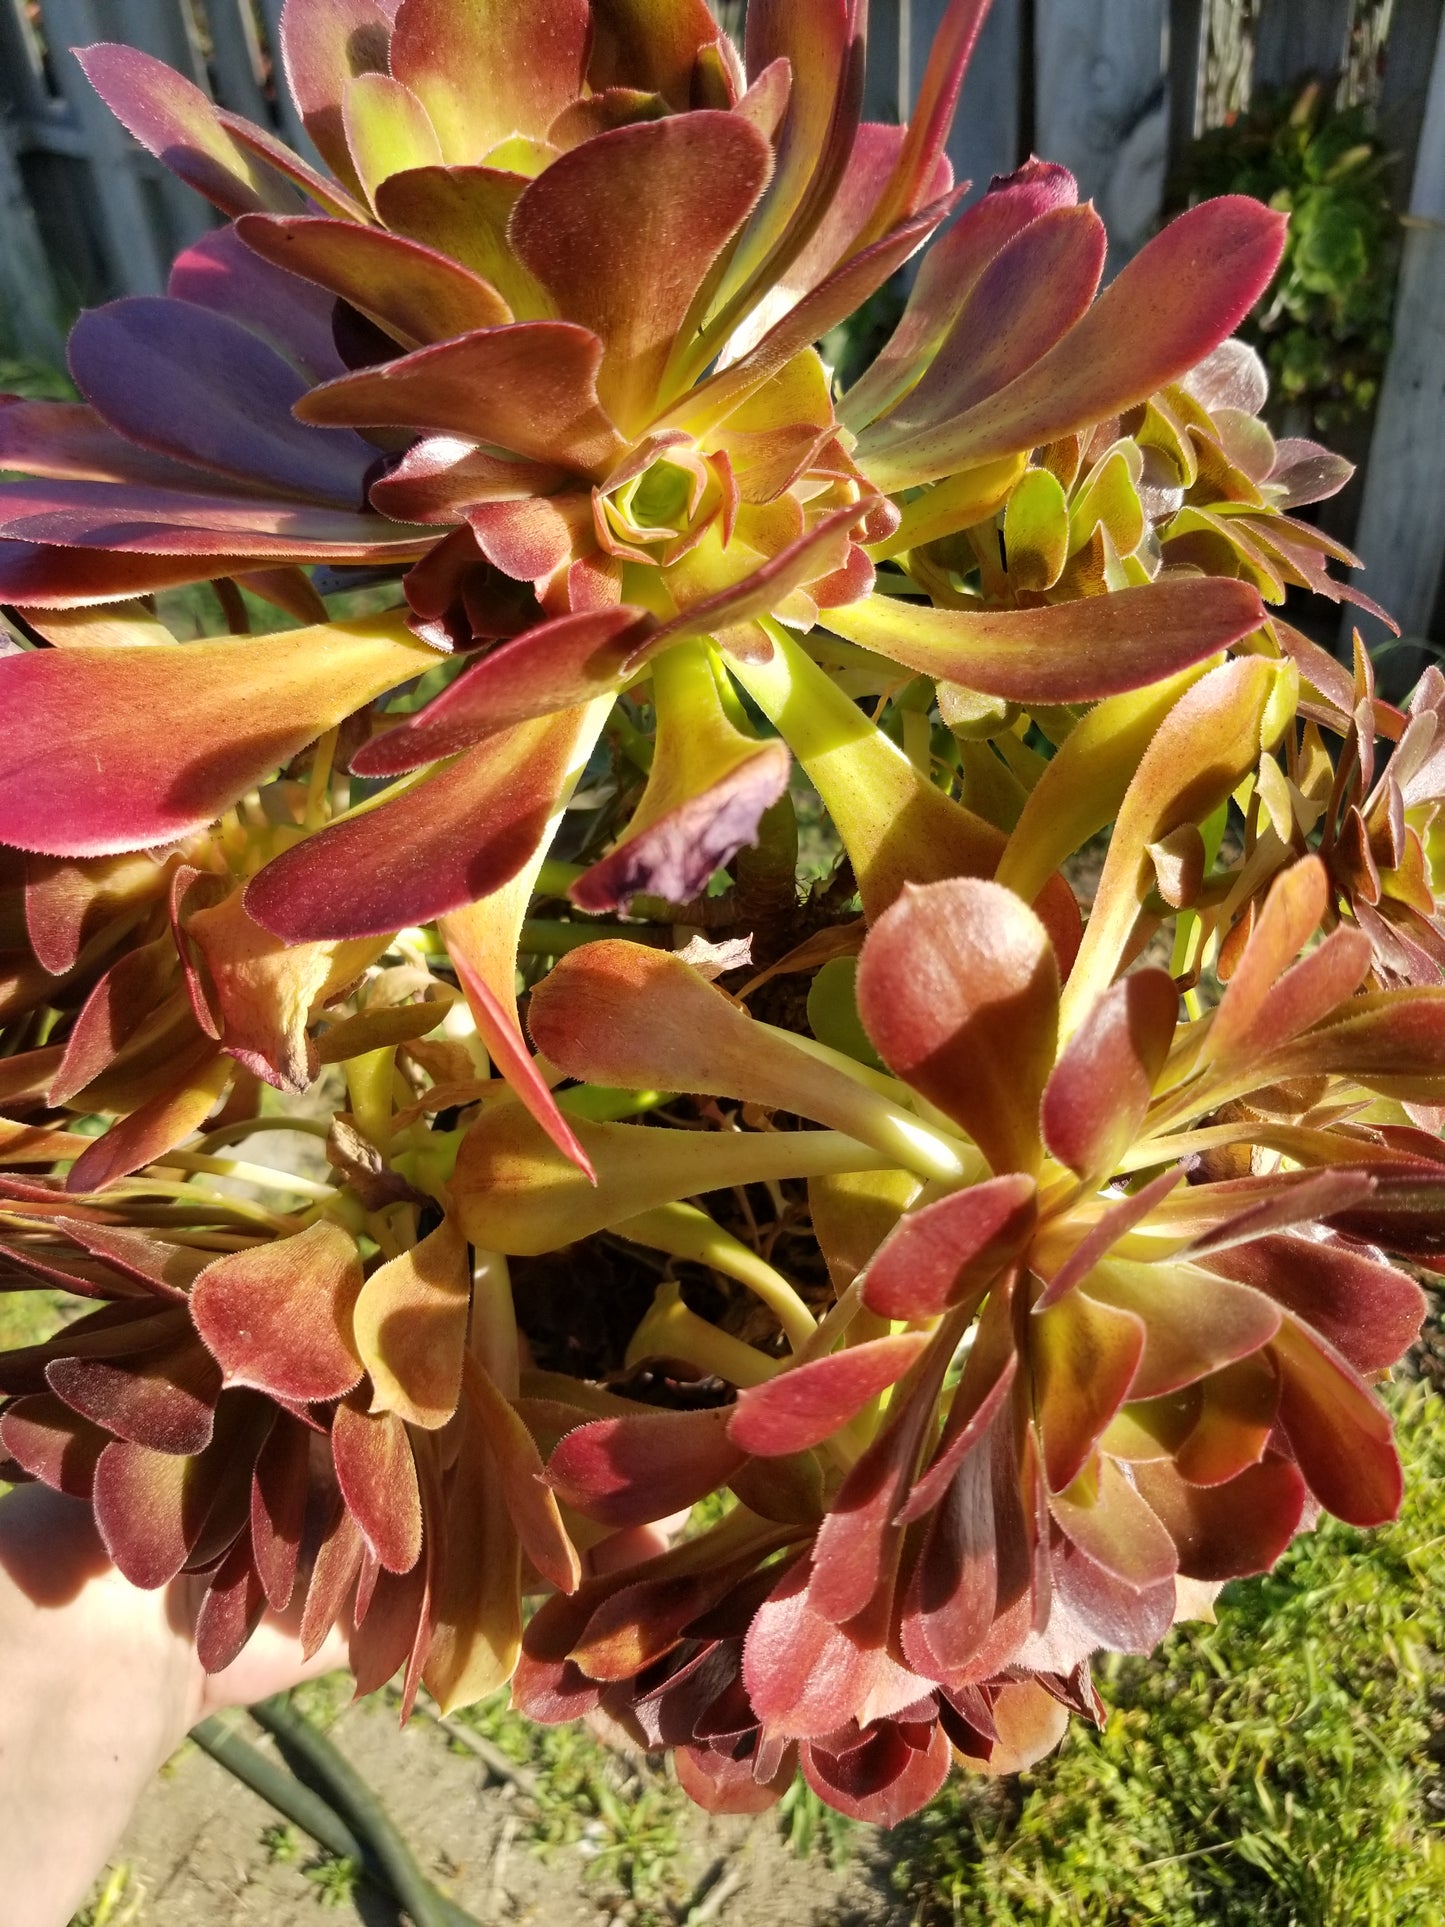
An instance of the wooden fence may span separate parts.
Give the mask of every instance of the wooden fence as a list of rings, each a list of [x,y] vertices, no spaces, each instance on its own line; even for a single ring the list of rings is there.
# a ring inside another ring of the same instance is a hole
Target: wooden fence
[[[995,0],[970,70],[950,149],[956,174],[982,186],[1035,151],[1068,164],[1107,222],[1114,271],[1157,226],[1167,172],[1193,137],[1246,105],[1253,87],[1342,72],[1349,97],[1376,99],[1382,131],[1394,150],[1406,231],[1395,340],[1363,469],[1338,533],[1356,536],[1374,593],[1397,612],[1408,634],[1445,636],[1440,605],[1445,533],[1445,0]],[[128,139],[90,90],[68,49],[102,39],[121,39],[165,58],[228,108],[261,122],[310,155],[310,146],[277,79],[276,34],[282,0],[0,0],[0,348],[58,361],[66,322],[79,306],[119,294],[161,290],[170,257],[211,222],[209,209]],[[872,0],[867,112],[891,118],[910,103],[946,0]],[[725,26],[740,31],[746,0],[715,0]]]

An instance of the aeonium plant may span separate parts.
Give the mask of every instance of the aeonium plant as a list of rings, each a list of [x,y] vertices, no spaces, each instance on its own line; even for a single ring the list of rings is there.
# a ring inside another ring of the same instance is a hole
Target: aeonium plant
[[[283,63],[321,169],[129,47],[81,49],[88,76],[128,129],[225,217],[175,263],[168,292],[83,315],[70,344],[79,402],[0,406],[0,1286],[54,1294],[58,1331],[0,1357],[0,1470],[85,1498],[117,1566],[139,1586],[203,1576],[202,1659],[226,1666],[268,1609],[300,1603],[308,1646],[343,1615],[360,1692],[397,1675],[453,1707],[506,1683],[533,1717],[611,1719],[713,1807],[764,1807],[798,1770],[840,1811],[891,1823],[932,1797],[955,1759],[1008,1771],[1099,1710],[1091,1655],[1147,1651],[1231,1577],[1266,1569],[1321,1506],[1361,1526],[1392,1516],[1400,1491],[1380,1379],[1411,1343],[1444,1238],[1438,677],[1400,710],[1285,619],[1287,596],[1365,601],[1328,566],[1355,560],[1298,514],[1349,477],[1329,451],[1269,434],[1260,361],[1230,336],[1278,264],[1281,218],[1239,196],[1203,203],[1163,229],[1101,294],[1104,230],[1066,170],[1036,158],[965,206],[944,147],[984,0],[949,5],[907,128],[862,123],[863,8],[837,0],[753,0],[739,51],[698,1],[286,0]],[[815,343],[917,254],[903,318],[872,366],[842,394]],[[175,592],[213,594],[229,633],[177,640]]]

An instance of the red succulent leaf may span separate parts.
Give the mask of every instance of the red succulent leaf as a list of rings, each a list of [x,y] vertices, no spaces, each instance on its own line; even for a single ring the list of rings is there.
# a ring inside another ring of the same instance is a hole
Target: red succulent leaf
[[[1087,314],[1097,288],[1108,246],[1104,226],[1091,204],[1058,206],[1041,213],[1002,246],[977,277],[921,379],[864,440],[882,450],[978,406],[1027,371]]]
[[[854,1820],[890,1827],[920,1810],[941,1788],[952,1766],[952,1754],[946,1734],[938,1724],[927,1728],[927,1743],[920,1747],[909,1746],[895,1722],[880,1721],[857,1748],[841,1755],[831,1752],[825,1743],[815,1740],[800,1747],[800,1768],[807,1783],[829,1806]]]
[[[1034,1311],[1043,1314],[1090,1275],[1109,1250],[1137,1224],[1152,1215],[1154,1208],[1174,1190],[1185,1174],[1181,1165],[1162,1173],[1139,1190],[1112,1199],[1106,1193],[1104,1207],[1096,1221],[1051,1274],[1043,1292],[1034,1304]]]
[[[1325,1341],[1288,1316],[1282,1324],[1273,1348],[1280,1375],[1279,1421],[1312,1493],[1330,1512],[1356,1526],[1375,1526],[1396,1517],[1402,1493],[1402,1475],[1388,1411],[1346,1360]]]
[[[768,741],[707,788],[620,842],[607,857],[594,864],[568,888],[570,901],[592,914],[626,910],[635,895],[645,894],[684,904],[703,894],[715,872],[745,847],[757,844],[762,816],[786,793],[793,760],[785,745]]]
[[[613,1591],[597,1605],[570,1649],[571,1658],[589,1678],[607,1682],[633,1679],[689,1636],[696,1636],[694,1628],[751,1570],[758,1556],[752,1549],[740,1559],[731,1559],[711,1568],[643,1580]]]
[[[352,304],[405,347],[416,347],[511,322],[511,311],[492,285],[441,253],[418,242],[350,222],[325,217],[245,216],[236,225],[236,233],[249,248],[276,266],[316,284]]]
[[[1034,159],[1010,176],[995,180],[985,195],[965,210],[922,256],[903,316],[890,339],[839,405],[839,418],[854,432],[863,428],[910,388],[946,334],[973,286],[998,251],[1026,226],[1054,207],[1075,205],[1078,185],[1066,168]]]
[[[333,323],[336,302],[323,291],[269,264],[243,245],[232,226],[208,231],[176,257],[167,279],[168,295],[226,315],[270,341],[311,380],[325,380],[344,372],[345,366],[336,347]],[[177,464],[172,477],[163,484],[173,488],[195,487],[197,475]],[[131,459],[155,465],[164,458],[148,456],[127,442]],[[83,468],[66,472],[107,474],[111,470]],[[117,479],[129,479],[135,471],[128,466],[118,472]]]
[[[595,334],[570,322],[546,320],[476,331],[311,389],[295,406],[296,417],[308,424],[404,428],[460,435],[579,473],[604,472],[622,449],[617,430],[598,403],[596,384],[603,346]]]
[[[728,1427],[732,1441],[746,1453],[780,1456],[803,1451],[824,1441],[909,1370],[929,1343],[928,1333],[907,1333],[868,1341],[802,1364],[758,1386],[741,1390]]]
[[[769,143],[759,130],[732,112],[698,111],[635,124],[598,135],[554,161],[520,195],[509,226],[512,245],[531,272],[551,291],[562,316],[591,330],[605,345],[597,389],[603,406],[627,434],[641,429],[655,410],[664,369],[676,338],[715,259],[754,206],[773,168]]]
[[[573,1129],[561,1111],[549,1084],[526,1046],[516,1002],[517,941],[534,882],[530,864],[498,891],[438,919],[438,929],[452,961],[486,1051],[530,1114],[565,1157],[592,1182],[595,1172]]]
[[[744,1644],[743,1681],[759,1721],[780,1738],[828,1736],[853,1717],[864,1723],[914,1705],[932,1686],[894,1661],[882,1643],[857,1637],[830,1622],[812,1608],[808,1593],[808,1569],[805,1557],[790,1564],[752,1620]]]
[[[742,357],[701,382],[674,406],[669,415],[697,430],[723,422],[751,395],[822,335],[853,312],[919,248],[955,208],[964,188],[945,194],[898,225],[882,239],[846,260],[805,296]]]
[[[92,1224],[80,1218],[52,1218],[52,1227],[123,1277],[145,1286],[149,1294],[179,1306],[200,1267],[200,1254],[182,1245],[168,1245],[146,1231],[135,1231],[119,1224]]]
[[[140,1355],[171,1345],[185,1323],[173,1310],[158,1311],[150,1304],[134,1301],[103,1306],[74,1320],[49,1342],[0,1352],[0,1390],[7,1396],[47,1390],[45,1369],[57,1357],[110,1358]],[[31,1259],[26,1266],[50,1282],[48,1270],[40,1270]],[[20,1251],[7,1252],[12,1261],[25,1261]]]
[[[906,886],[902,895],[876,922],[861,955],[857,984],[860,1016],[875,1046],[891,1068],[972,1135],[996,1173],[1036,1170],[1040,1161],[1039,1102],[1054,1060],[1058,1012],[1059,968],[1044,925],[1021,900],[999,885],[975,879],[957,879],[924,886]]]
[[[581,95],[589,35],[588,0],[495,0],[485,8],[457,8],[450,0],[401,0],[390,45],[390,72],[419,96],[437,132],[444,159],[454,164],[481,161],[490,149],[516,134],[540,140],[559,111]]]
[[[197,1655],[205,1672],[213,1674],[222,1671],[238,1657],[259,1624],[268,1602],[253,1560],[249,1541],[243,1533],[226,1553],[209,1584],[197,1616],[194,1635]]]
[[[157,1010],[177,981],[176,947],[168,935],[123,953],[100,977],[73,1021],[60,1064],[46,1094],[51,1107],[63,1106],[109,1068],[128,1043],[143,1027],[153,1027]]]
[[[1275,880],[1210,1025],[1207,1052],[1217,1063],[1246,1064],[1324,1019],[1359,988],[1370,968],[1371,944],[1362,932],[1340,927],[1298,964],[1293,961],[1318,927],[1327,906],[1329,887],[1323,864],[1312,855],[1291,866]]]
[[[67,609],[110,603],[201,579],[225,576],[228,559],[214,552],[201,555],[116,554],[51,547],[39,541],[0,539],[0,596],[7,602],[47,609]]]
[[[4,755],[0,757],[0,831],[11,842],[51,854],[88,856],[171,842],[205,826],[317,736],[386,689],[419,674],[436,658],[392,615],[255,638],[196,642],[180,647],[38,649],[0,660],[0,695],[7,717]],[[158,714],[169,719],[164,732],[153,727]]]
[[[679,1784],[690,1799],[709,1813],[724,1815],[749,1815],[762,1813],[774,1806],[794,1780],[798,1759],[792,1746],[785,1749],[772,1777],[760,1781],[755,1777],[753,1756],[735,1759],[726,1753],[701,1746],[679,1746],[672,1756]]]
[[[331,1429],[332,1454],[340,1490],[367,1543],[385,1570],[396,1573],[409,1572],[421,1556],[423,1533],[422,1502],[413,1450],[404,1423],[391,1412],[371,1413],[348,1401],[338,1405]]]
[[[1173,1042],[1179,1010],[1178,988],[1165,970],[1146,967],[1127,976],[1107,989],[1069,1042],[1049,1078],[1042,1100],[1042,1130],[1049,1151],[1082,1178],[1095,1179],[1110,1173],[1138,1133]]]
[[[398,1575],[379,1568],[365,1617],[359,1622],[348,1643],[348,1659],[354,1678],[358,1698],[378,1690],[395,1676],[412,1655],[420,1634],[428,1634],[429,1578],[427,1561],[419,1559],[406,1573]]]
[[[871,218],[865,239],[917,207],[945,150],[967,65],[987,12],[987,0],[950,0],[930,47],[894,176]]]
[[[1115,1264],[1103,1265],[1089,1280],[1085,1290],[1094,1301],[1133,1314],[1144,1325],[1145,1345],[1129,1390],[1131,1398],[1148,1399],[1165,1395],[1263,1347],[1278,1333],[1280,1318],[1278,1307],[1261,1292],[1166,1265]]]
[[[354,1239],[332,1222],[322,1220],[291,1237],[219,1258],[200,1272],[191,1295],[191,1316],[229,1385],[250,1385],[282,1401],[317,1402],[341,1397],[359,1382],[363,1369],[352,1331],[353,1314],[364,1281]]]
[[[1245,1357],[1208,1376],[1195,1388],[1199,1412],[1191,1430],[1173,1452],[1179,1475],[1194,1485],[1207,1486],[1224,1483],[1263,1458],[1276,1422],[1279,1396],[1279,1375],[1269,1354]]]
[[[228,216],[269,207],[290,208],[298,199],[287,185],[263,167],[257,168],[228,136],[213,104],[200,89],[162,62],[135,48],[109,42],[73,50],[92,86],[136,140]]]
[[[1052,1665],[1056,1654],[1060,1670],[1073,1665],[1075,1652],[1102,1644],[1113,1652],[1152,1653],[1166,1636],[1175,1618],[1178,1597],[1174,1574],[1142,1586],[1133,1585],[1094,1561],[1072,1541],[1065,1540],[1053,1551],[1054,1594],[1049,1623],[1043,1635],[1030,1641],[1018,1661],[1038,1666]]]
[[[575,1078],[623,1088],[649,1087],[733,1097],[811,1117],[872,1144],[880,1131],[881,1101],[848,1073],[808,1055],[784,1033],[756,1023],[730,996],[708,983],[675,954],[632,943],[609,941],[582,946],[568,954],[533,992],[527,1016],[535,1043],[548,1059]]]
[[[998,1444],[1008,1436],[1008,1426],[995,1425],[1010,1398],[1020,1366],[1012,1330],[1014,1284],[1003,1284],[992,1293],[980,1321],[935,1452],[898,1515],[898,1523],[907,1525],[922,1517],[941,1500],[953,1472],[992,1431]]]
[[[999,1532],[1001,1522],[995,1511],[996,1460],[1012,1451],[1012,1414],[1007,1404],[1017,1369],[1012,1355],[972,1417],[942,1448],[899,1517],[907,1522],[931,1505],[934,1509],[917,1555],[902,1604],[901,1635],[904,1657],[919,1671],[944,1680],[960,1677],[976,1658],[999,1605]]]
[[[891,1597],[902,1543],[901,1517],[942,1380],[958,1337],[961,1319],[957,1314],[929,1337],[929,1346],[908,1383],[893,1398],[886,1423],[851,1468],[833,1498],[815,1540],[808,1594],[809,1610],[836,1624],[844,1625]]]
[[[1236,1193],[1243,1208],[1230,1214],[1224,1186],[1207,1186],[1205,1207],[1214,1202],[1223,1208],[1213,1224],[1185,1247],[1183,1255],[1199,1259],[1243,1245],[1268,1232],[1329,1217],[1370,1196],[1376,1184],[1368,1169],[1329,1168],[1320,1171],[1291,1174],[1291,1181],[1258,1186],[1254,1201],[1247,1202],[1250,1192]],[[1171,1216],[1167,1208],[1160,1216],[1163,1223]],[[1190,1202],[1186,1196],[1176,1201],[1181,1207]],[[1207,1198],[1208,1191],[1217,1192],[1214,1200]]]
[[[483,1366],[468,1351],[464,1361],[464,1390],[482,1427],[497,1471],[508,1510],[522,1547],[542,1577],[564,1594],[576,1591],[581,1575],[580,1560],[562,1521],[553,1492],[548,1488],[543,1462],[535,1442],[512,1402],[505,1398]]]
[[[24,896],[26,933],[37,960],[53,975],[66,975],[75,965],[84,947],[115,916],[161,896],[166,880],[164,867],[148,856],[120,858],[84,864],[33,856],[26,859]],[[0,441],[7,413],[0,407]]]
[[[543,842],[552,815],[590,741],[589,720],[600,722],[588,705],[513,726],[486,739],[422,783],[342,819],[271,861],[246,890],[246,908],[258,922],[290,942],[383,934],[434,919],[499,889],[519,872]]]
[[[597,1420],[570,1430],[553,1453],[546,1468],[547,1481],[562,1500],[602,1523],[618,1527],[644,1524],[685,1508],[726,1482],[746,1455],[728,1436],[729,1410],[725,1407],[693,1412],[643,1411],[632,1417]]]
[[[1177,1546],[1180,1574],[1197,1580],[1222,1581],[1270,1570],[1298,1531],[1307,1492],[1298,1467],[1288,1459],[1270,1455],[1226,1482],[1205,1486],[1190,1483],[1166,1460],[1137,1465],[1134,1476],[1140,1491]]]
[[[1144,1353],[1146,1329],[1138,1315],[1103,1304],[1075,1290],[1032,1322],[1031,1341],[1036,1416],[1048,1486],[1055,1494],[1070,1486],[1083,1470],[1101,1434],[1127,1396]]]
[[[814,583],[820,575],[830,574],[851,553],[845,540],[846,532],[864,519],[880,498],[869,496],[827,512],[797,537],[720,591],[687,604],[634,651],[634,664],[689,636],[729,630],[775,610],[794,591]]]
[[[48,1385],[70,1406],[116,1437],[163,1452],[196,1455],[210,1443],[221,1382],[220,1370],[204,1348],[188,1333],[176,1345],[145,1354],[141,1359],[112,1363],[103,1359],[60,1358],[47,1367]]]
[[[90,1500],[96,1463],[109,1441],[106,1433],[50,1393],[42,1392],[12,1401],[0,1414],[0,1447],[31,1476],[68,1495]]]
[[[208,1116],[231,1079],[233,1065],[204,1040],[188,1052],[183,1052],[174,1066],[175,1083],[144,1102],[114,1124],[76,1159],[65,1181],[67,1191],[76,1196],[94,1192],[148,1164],[185,1140]]]
[[[887,441],[886,424],[871,433],[880,444],[876,454],[865,434],[859,452],[867,472],[886,488],[927,481],[999,455],[1042,445],[1117,415],[1186,373],[1237,326],[1269,283],[1284,245],[1284,218],[1243,196],[1226,196],[1202,203],[1176,218],[1140,251],[1078,324],[1029,369],[963,414],[939,420],[894,443]]]
[[[1264,615],[1255,589],[1231,579],[1167,578],[1112,594],[1032,609],[975,611],[940,608],[878,594],[827,614],[826,628],[923,674],[1006,699],[1040,704],[1091,701],[1155,682],[1209,656],[1257,629]]]
[[[1178,1568],[1178,1555],[1169,1532],[1122,1470],[1108,1456],[1101,1456],[1067,1492],[1056,1493],[1049,1502],[1053,1516],[1068,1538],[1105,1571],[1139,1591],[1171,1578]]]
[[[889,1319],[931,1318],[981,1289],[1020,1251],[1032,1233],[1038,1215],[1034,1181],[1021,1173],[1011,1173],[963,1189],[905,1214],[869,1262],[862,1294],[869,1309]]]
[[[253,1474],[250,1513],[250,1543],[256,1570],[270,1607],[281,1613],[289,1605],[295,1586],[309,1494],[310,1435],[305,1425],[280,1415],[258,1457]]]
[[[150,1590],[169,1583],[185,1565],[201,1529],[210,1497],[202,1461],[123,1441],[111,1441],[100,1454],[96,1464],[92,1500],[96,1525],[109,1555],[124,1577],[136,1586]]]
[[[361,746],[352,759],[352,770],[363,776],[393,775],[464,750],[502,728],[582,703],[621,687],[626,662],[651,624],[642,609],[626,605],[563,616],[543,623],[494,648],[420,712]]]
[[[1424,1293],[1406,1273],[1382,1262],[1376,1254],[1336,1239],[1287,1235],[1263,1237],[1211,1256],[1207,1267],[1269,1296],[1328,1341],[1359,1371],[1366,1374],[1385,1370],[1397,1363],[1417,1338],[1426,1308]]]
[[[317,503],[352,509],[361,501],[363,476],[375,452],[354,433],[319,434],[293,417],[293,408],[308,392],[307,380],[261,337],[227,316],[172,297],[132,296],[84,313],[71,333],[68,349],[71,371],[84,396],[108,424],[141,447]]]
[[[310,1659],[319,1649],[338,1618],[360,1570],[364,1547],[362,1530],[338,1493],[312,1568],[301,1619],[300,1640],[304,1659]]]
[[[343,120],[343,99],[347,81],[360,73],[386,74],[394,6],[378,4],[378,0],[286,0],[281,13],[280,38],[286,83],[313,143],[332,171],[356,194],[362,191],[347,141]]]

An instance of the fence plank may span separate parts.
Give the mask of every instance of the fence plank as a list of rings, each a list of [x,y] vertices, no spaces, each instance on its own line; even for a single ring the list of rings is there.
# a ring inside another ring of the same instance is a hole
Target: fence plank
[[[70,50],[107,37],[91,0],[42,0],[42,15],[49,44],[56,50],[53,64],[58,85],[88,148],[90,176],[102,215],[102,243],[113,284],[125,293],[155,293],[164,289],[169,250],[135,155],[141,152],[91,88]]]
[[[956,180],[972,180],[975,197],[986,189],[992,176],[1013,171],[1020,163],[1020,37],[1023,0],[994,0],[970,62],[948,146]],[[936,33],[946,11],[947,0],[900,0],[898,87],[901,98],[912,104]]]
[[[1264,0],[1256,35],[1254,71],[1254,84],[1288,87],[1312,75],[1337,75],[1345,65],[1352,13],[1351,0]]]
[[[13,131],[4,115],[0,113],[0,340],[27,356],[58,363],[64,358],[64,330],[61,323],[62,304],[11,143]]]
[[[1176,175],[1190,146],[1203,128],[1203,83],[1206,61],[1207,16],[1203,0],[1169,0],[1167,56],[1168,76],[1168,137],[1166,178]]]
[[[1384,377],[1355,545],[1366,566],[1368,591],[1392,611],[1407,636],[1427,634],[1445,568],[1445,33],[1437,35],[1426,109],[1413,179],[1391,351]]]
[[[187,0],[107,0],[97,16],[104,37],[114,38],[149,53],[207,92],[208,80]],[[143,157],[135,163],[144,176],[154,182],[164,205],[167,230],[163,240],[168,254],[173,254],[213,226],[213,217],[207,203],[166,168]]]
[[[274,80],[281,135],[296,152],[313,164],[320,164],[320,158],[305,129],[285,81],[281,49],[280,22],[283,0],[259,0],[259,8],[266,35]]]
[[[254,18],[247,0],[209,0],[207,15],[212,45],[213,94],[221,105],[264,126],[271,126],[271,116],[261,85],[261,56]]]
[[[1039,152],[1068,166],[1078,178],[1081,199],[1094,199],[1110,235],[1110,268],[1116,270],[1155,230],[1163,198],[1169,107],[1166,67],[1166,9],[1164,0],[1038,0],[1035,100]]]

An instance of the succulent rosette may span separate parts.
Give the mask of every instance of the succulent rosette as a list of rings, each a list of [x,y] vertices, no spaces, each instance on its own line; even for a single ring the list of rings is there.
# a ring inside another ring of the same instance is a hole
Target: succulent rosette
[[[1350,470],[1316,443],[1271,436],[1259,358],[1231,337],[1278,264],[1283,217],[1231,196],[1172,221],[1101,291],[1106,236],[1067,169],[1034,159],[964,207],[944,146],[986,0],[951,0],[904,129],[861,121],[865,9],[849,0],[753,0],[739,50],[698,0],[286,0],[282,60],[319,168],[130,47],[82,49],[87,75],[129,131],[225,217],[176,261],[167,292],[84,314],[70,342],[77,403],[0,401],[0,1289],[62,1293],[71,1320],[44,1343],[0,1353],[0,1469],[87,1499],[116,1565],[138,1585],[200,1580],[202,1660],[227,1665],[267,1610],[299,1606],[309,1647],[344,1615],[359,1691],[397,1675],[455,1706],[505,1682],[531,1717],[611,1719],[713,1808],[760,1810],[799,1772],[839,1811],[892,1824],[930,1799],[956,1759],[1002,1773],[1039,1758],[1073,1715],[1099,1717],[1092,1655],[1147,1651],[1229,1578],[1266,1569],[1321,1507],[1362,1526],[1393,1516],[1400,1473],[1377,1383],[1411,1344],[1445,1239],[1445,933],[1439,894],[1441,677],[1398,706],[1293,625],[1291,595],[1365,603],[1308,513]],[[817,344],[914,255],[917,270],[891,339],[844,393]],[[230,632],[179,642],[169,592],[210,583]],[[826,853],[800,875],[799,814],[811,791]],[[315,1157],[266,1158],[272,1132],[310,1137]]]
[[[596,1082],[654,1083],[789,1108],[902,1158],[910,1107],[920,1119],[911,1160],[842,1194],[834,1233],[860,1269],[818,1328],[792,1331],[793,1357],[743,1374],[735,1404],[705,1411],[599,1416],[566,1433],[549,1459],[548,1479],[567,1502],[610,1524],[641,1523],[730,1479],[745,1507],[766,1489],[781,1523],[722,1529],[707,1567],[701,1540],[658,1562],[658,1577],[596,1586],[539,1614],[521,1692],[545,1712],[595,1702],[674,1742],[748,1759],[755,1791],[774,1783],[785,1747],[801,1742],[809,1779],[844,1809],[899,1818],[937,1790],[953,1746],[988,1757],[990,1699],[1004,1681],[1041,1678],[1061,1702],[1078,1704],[1095,1650],[1150,1651],[1200,1586],[1267,1569],[1320,1505],[1362,1526],[1394,1516],[1401,1485],[1387,1415],[1368,1384],[1413,1342],[1424,1308],[1418,1285],[1355,1234],[1361,1210],[1388,1242],[1392,1206],[1438,1186],[1438,1162],[1387,1132],[1336,1133],[1332,1118],[1383,1093],[1428,1102],[1445,1088],[1445,1007],[1436,991],[1356,997],[1372,963],[1368,940],[1341,928],[1296,962],[1326,909],[1324,867],[1309,858],[1278,879],[1216,1011],[1181,1023],[1176,986],[1162,969],[1138,968],[1088,1000],[1091,956],[1081,954],[1061,1001],[1058,962],[1044,925],[1002,885],[966,879],[909,890],[876,924],[862,948],[856,995],[866,1033],[899,1085],[765,1029],[678,965],[629,944],[587,946],[565,959],[532,998],[532,1029],[552,1062]],[[453,1188],[470,1235],[516,1250],[575,1235],[558,1190],[519,1181],[527,1154],[555,1159],[511,1106],[482,1120],[464,1145]],[[665,1246],[674,1159],[664,1131],[617,1126],[588,1143],[603,1186],[647,1209],[618,1229]],[[824,1173],[828,1131],[766,1137],[773,1176]],[[1212,1180],[1200,1152],[1247,1145],[1265,1161],[1257,1174]],[[703,1331],[671,1340],[699,1369],[737,1370]],[[788,1474],[763,1488],[756,1461],[786,1461]],[[825,1249],[831,1208],[814,1208]],[[960,1178],[938,1174],[951,1146]]]

